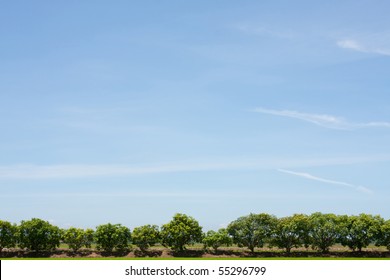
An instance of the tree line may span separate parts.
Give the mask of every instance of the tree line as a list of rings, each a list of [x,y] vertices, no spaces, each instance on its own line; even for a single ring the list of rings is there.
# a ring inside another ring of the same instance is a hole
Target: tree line
[[[94,245],[97,250],[107,253],[128,251],[133,244],[145,253],[153,245],[160,244],[171,249],[176,252],[182,252],[186,250],[186,246],[201,242],[205,248],[211,248],[216,251],[222,246],[230,246],[234,244],[248,249],[253,253],[255,249],[267,246],[283,249],[288,253],[294,248],[310,248],[326,254],[334,244],[340,244],[354,251],[361,251],[372,243],[376,246],[385,246],[390,252],[390,220],[386,220],[378,215],[374,216],[369,214],[351,215],[324,214],[319,212],[310,215],[300,214],[280,218],[266,213],[252,214],[240,217],[233,221],[225,228],[203,232],[197,220],[190,216],[179,213],[173,216],[171,221],[159,227],[155,225],[147,225],[136,227],[131,231],[128,227],[118,224],[109,223],[97,226],[95,230],[71,227],[67,229],[62,229],[43,220],[36,218],[26,221],[21,221],[19,225],[0,220],[0,252],[5,248],[19,248],[35,252],[52,251],[59,247],[61,243],[67,244],[70,250],[76,252],[83,248],[90,248]]]

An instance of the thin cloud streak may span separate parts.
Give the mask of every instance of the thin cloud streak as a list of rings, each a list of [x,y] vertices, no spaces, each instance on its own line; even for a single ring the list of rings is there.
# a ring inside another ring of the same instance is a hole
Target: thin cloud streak
[[[32,179],[37,180],[70,178],[90,178],[128,176],[137,176],[153,174],[188,172],[204,172],[238,170],[270,170],[280,168],[298,168],[320,166],[325,166],[346,165],[371,162],[377,162],[390,161],[390,155],[379,155],[375,156],[347,157],[319,158],[308,158],[304,159],[288,158],[261,158],[257,159],[245,158],[221,159],[163,163],[147,166],[123,165],[90,165],[86,164],[48,165],[18,165],[0,166],[0,180],[28,180]]]
[[[298,172],[293,171],[284,169],[276,169],[280,172],[300,177],[307,179],[321,182],[336,185],[347,187],[351,188],[357,191],[367,193],[372,193],[372,190],[362,186],[358,186],[353,184],[348,183],[339,181],[331,180],[315,176],[312,175],[308,173]]]
[[[304,113],[296,111],[286,110],[277,110],[261,108],[256,108],[254,111],[259,113],[272,115],[279,116],[296,119],[312,123],[319,126],[332,129],[343,130],[353,130],[361,128],[378,127],[386,128],[390,128],[390,122],[379,122],[357,123],[353,123],[348,121],[343,118],[325,114],[318,114]]]
[[[353,50],[356,51],[364,53],[370,53],[388,56],[390,56],[390,49],[377,48],[364,46],[364,45],[359,42],[355,40],[349,39],[343,39],[345,40],[340,40],[336,43],[340,48]]]

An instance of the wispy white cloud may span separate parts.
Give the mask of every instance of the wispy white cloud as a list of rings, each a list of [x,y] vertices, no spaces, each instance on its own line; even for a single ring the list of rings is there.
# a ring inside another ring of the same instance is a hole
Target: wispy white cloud
[[[312,123],[320,126],[337,129],[348,129],[349,127],[344,119],[337,117],[329,115],[321,114],[313,114],[303,113],[295,111],[285,110],[276,110],[261,108],[256,108],[255,111],[256,112],[273,115],[285,117],[298,119]]]
[[[355,50],[358,51],[363,52],[367,52],[365,48],[358,43],[358,42],[354,40],[347,39],[345,40],[341,40],[337,42],[337,45],[342,48]]]
[[[337,41],[337,45],[341,48],[348,49],[360,52],[367,53],[379,54],[380,55],[390,56],[390,48],[382,48],[370,46],[364,44],[356,40],[350,39],[345,39]]]
[[[56,165],[16,165],[0,166],[0,179],[5,180],[44,179],[81,178],[100,177],[108,177],[131,176],[168,173],[191,172],[223,171],[228,170],[266,170],[275,169],[280,167],[287,168],[296,168],[321,166],[347,165],[352,164],[383,161],[390,161],[390,155],[378,155],[374,156],[349,157],[309,158],[300,159],[294,158],[287,158],[267,157],[254,159],[248,158],[213,159],[162,163],[151,165],[104,165],[78,164]]]
[[[260,113],[273,115],[291,118],[302,120],[308,122],[324,127],[333,129],[346,130],[352,130],[361,128],[376,127],[390,128],[390,122],[377,122],[357,123],[349,122],[343,118],[325,114],[318,114],[304,113],[296,111],[286,110],[276,110],[261,108],[257,108],[253,111]]]
[[[308,173],[298,172],[293,171],[284,169],[276,169],[280,172],[300,177],[307,179],[335,185],[352,188],[353,189],[360,192],[368,193],[372,193],[372,190],[362,186],[358,186],[353,184],[348,183],[339,181],[331,180],[315,176],[312,175]]]

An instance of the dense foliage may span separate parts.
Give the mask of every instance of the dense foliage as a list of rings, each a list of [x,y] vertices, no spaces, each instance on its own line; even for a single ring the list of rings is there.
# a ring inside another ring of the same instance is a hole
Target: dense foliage
[[[204,247],[206,248],[210,247],[217,251],[219,247],[224,245],[228,246],[232,245],[233,241],[231,237],[229,235],[226,229],[222,228],[217,231],[218,232],[211,230],[209,231],[204,235],[203,240]]]
[[[371,243],[375,242],[380,237],[381,231],[380,233],[381,227],[384,222],[382,218],[378,216],[374,216],[366,214],[361,214],[358,216],[345,216],[341,217],[340,224],[341,228],[340,235],[340,241],[343,246],[347,246],[354,251],[356,250],[360,251]]]
[[[76,228],[72,227],[63,232],[63,239],[64,243],[68,244],[69,248],[76,252],[77,251],[84,246],[88,248],[90,248],[93,241],[93,230],[89,229],[85,230],[78,228]]]
[[[308,224],[308,232],[310,240],[309,242],[314,250],[316,249],[324,253],[329,251],[330,247],[338,242],[341,237],[341,229],[340,218],[334,214],[323,214],[318,212],[313,214],[309,217]]]
[[[17,227],[9,222],[0,220],[0,252],[1,252],[3,248],[11,248],[15,246],[16,244],[16,239]]]
[[[84,233],[84,246],[87,248],[91,248],[93,243],[94,243],[95,238],[95,234],[94,230],[90,229],[86,229]]]
[[[247,247],[253,252],[256,247],[263,247],[265,243],[269,240],[275,227],[277,222],[277,218],[275,216],[263,213],[261,214],[250,214],[250,215],[241,217],[234,221],[229,224],[227,228],[228,232],[232,237],[234,243],[241,247]]]
[[[380,233],[376,243],[377,246],[385,246],[390,252],[390,220],[386,220],[381,226],[380,229]]]
[[[270,241],[270,245],[283,249],[284,248],[288,254],[292,248],[297,248],[305,245],[308,237],[308,216],[301,214],[296,214],[289,217],[285,217],[278,219],[275,225]]]
[[[145,225],[143,226],[137,227],[133,229],[132,236],[132,243],[140,248],[141,251],[146,251],[149,247],[154,245],[160,241],[160,235],[159,230],[157,225]]]
[[[34,218],[28,221],[22,221],[18,228],[19,238],[18,242],[20,247],[35,251],[41,251],[52,250],[59,246],[61,238],[62,232],[57,226],[52,225],[48,222],[37,218]]]
[[[95,237],[96,244],[98,249],[108,253],[112,252],[114,249],[118,251],[123,251],[128,250],[131,238],[131,234],[130,229],[120,224],[113,224],[109,223],[107,224],[101,225],[96,228]]]
[[[185,245],[193,244],[196,242],[201,242],[202,236],[202,228],[197,221],[193,218],[184,214],[177,213],[169,223],[163,225],[161,229],[161,239],[163,245],[169,247],[175,251],[181,252],[185,250]]]

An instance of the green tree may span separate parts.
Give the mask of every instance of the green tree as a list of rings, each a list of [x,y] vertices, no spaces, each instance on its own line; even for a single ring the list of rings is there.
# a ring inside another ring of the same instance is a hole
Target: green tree
[[[300,247],[305,244],[308,234],[308,216],[301,214],[295,214],[295,215],[288,217],[279,218],[274,228],[272,236],[270,243],[271,246],[275,246],[282,249],[285,249],[287,253],[290,253],[292,248],[296,248]]]
[[[72,227],[67,230],[64,233],[63,237],[63,241],[67,244],[68,244],[69,248],[76,252],[77,251],[84,246],[86,247],[90,246],[91,241],[89,240],[90,238],[89,233],[90,235],[90,230],[85,230],[78,228],[77,228]]]
[[[212,230],[208,231],[203,238],[203,243],[205,247],[206,248],[210,247],[217,251],[219,247],[224,245],[228,246],[232,245],[232,239],[229,235],[227,231],[228,230],[221,228],[223,229],[220,229],[216,232]]]
[[[170,222],[162,226],[160,234],[161,234],[161,239],[164,246],[169,247],[175,251],[181,252],[185,250],[185,245],[193,244],[196,242],[201,242],[202,236],[202,228],[197,221],[193,218],[184,214],[177,213]]]
[[[376,243],[377,246],[385,246],[390,252],[390,220],[387,220],[381,225],[379,238],[378,239]]]
[[[328,252],[331,246],[337,243],[340,237],[341,229],[341,221],[339,217],[334,214],[324,214],[317,212],[312,214],[309,218],[309,232],[310,242],[313,249],[316,249],[324,253]]]
[[[10,248],[15,247],[16,243],[16,239],[17,227],[9,222],[0,220],[0,252],[1,252],[3,248]]]
[[[98,250],[103,250],[104,252],[111,253],[114,249],[118,251],[126,251],[129,247],[129,243],[131,239],[131,234],[130,230],[126,227],[119,224],[115,224],[107,223],[109,224],[99,225],[96,230],[95,237]]]
[[[241,247],[247,247],[253,254],[255,247],[263,247],[266,241],[270,238],[276,224],[277,220],[275,216],[264,213],[260,214],[250,214],[250,215],[241,217],[234,221],[229,224],[227,228],[228,232],[232,237],[234,243]]]
[[[22,221],[19,227],[19,244],[21,248],[26,248],[35,251],[39,251],[52,250],[59,246],[61,238],[61,230],[56,226],[52,225],[48,222],[37,218],[34,218],[28,221]]]
[[[133,229],[132,236],[132,243],[139,247],[141,251],[146,251],[149,247],[154,245],[160,241],[160,235],[159,231],[158,226],[154,225],[145,225],[143,226],[137,227]]]
[[[342,229],[340,241],[343,246],[347,246],[354,251],[357,249],[360,252],[371,243],[376,241],[379,236],[381,227],[384,221],[380,216],[374,216],[367,214],[361,214],[358,216],[354,216],[344,217],[341,222]]]
[[[84,243],[85,247],[90,249],[92,245],[95,240],[95,233],[93,229],[86,229],[84,234],[85,238]]]

